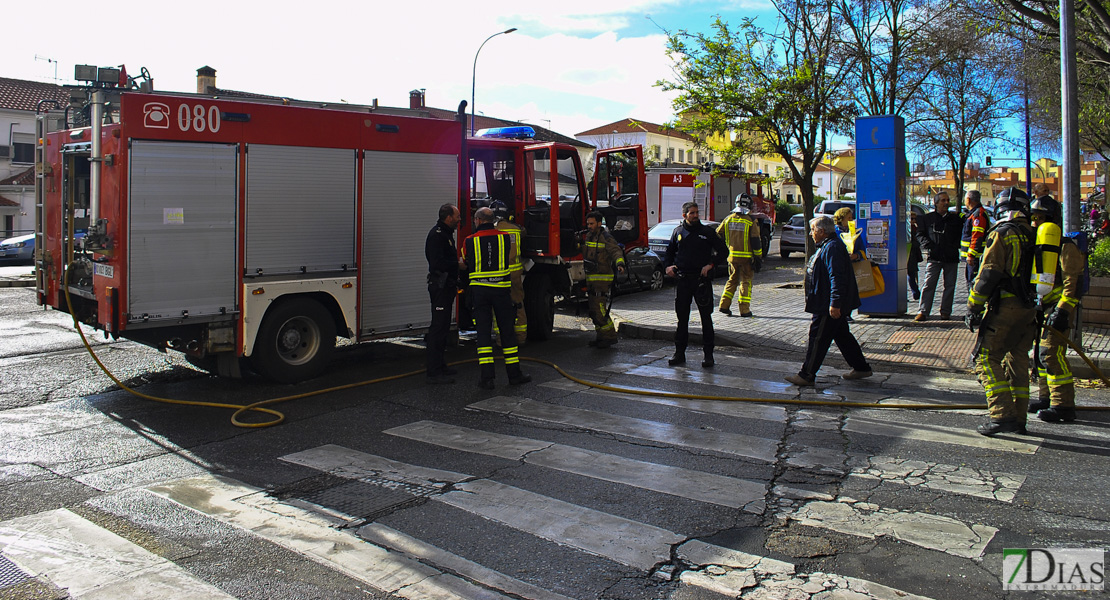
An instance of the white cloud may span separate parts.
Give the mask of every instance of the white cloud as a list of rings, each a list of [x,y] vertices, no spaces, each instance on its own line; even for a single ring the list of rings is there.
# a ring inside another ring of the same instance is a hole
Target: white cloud
[[[207,65],[217,69],[219,87],[315,100],[407,106],[409,90],[426,87],[429,105],[451,109],[470,97],[475,51],[489,35],[512,26],[520,30],[491,39],[483,48],[477,62],[477,110],[497,117],[538,121],[568,135],[628,116],[661,123],[671,118],[670,99],[653,84],[670,75],[663,33],[644,25],[644,16],[653,11],[684,11],[693,3],[705,8],[706,2],[681,3],[677,0],[634,0],[601,3],[591,0],[523,4],[517,0],[492,0],[469,5],[458,3],[356,3],[345,0],[318,0],[292,11],[277,9],[272,3],[201,0],[170,4],[119,0],[107,12],[70,0],[52,3],[50,15],[78,16],[71,27],[61,24],[42,35],[43,10],[30,2],[9,7],[6,22],[27,24],[9,28],[8,46],[0,76],[49,81],[55,65],[33,59],[37,55],[56,59],[62,83],[69,83],[73,64],[126,65],[133,76],[144,66],[150,70],[158,90],[195,91],[195,69]],[[728,3],[708,2],[717,8]],[[709,16],[697,17],[707,25]]]

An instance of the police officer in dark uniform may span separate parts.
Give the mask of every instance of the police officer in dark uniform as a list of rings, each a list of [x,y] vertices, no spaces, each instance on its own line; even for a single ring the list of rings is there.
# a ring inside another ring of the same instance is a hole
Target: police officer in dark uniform
[[[493,320],[497,320],[509,384],[518,385],[531,381],[531,376],[522,372],[519,363],[517,339],[514,329],[515,312],[511,296],[512,239],[509,234],[494,228],[495,214],[490,208],[479,208],[474,215],[475,232],[464,241],[463,256],[469,276],[469,287],[473,300],[473,312],[477,333],[477,346],[480,370],[479,388],[495,389],[495,375],[492,336]]]
[[[464,263],[458,255],[454,240],[454,232],[461,219],[459,209],[452,204],[443,204],[439,210],[438,221],[427,235],[425,253],[429,268],[428,285],[433,317],[427,335],[426,371],[428,382],[434,384],[451,384],[456,370],[446,365],[444,357],[453,308],[457,297],[459,270]]]
[[[664,264],[667,274],[677,278],[675,308],[678,321],[675,337],[676,349],[675,356],[667,361],[673,366],[685,364],[685,353],[688,343],[688,330],[691,299],[696,303],[701,317],[704,352],[703,368],[714,367],[714,332],[712,320],[713,307],[712,273],[716,265],[725,263],[729,256],[728,246],[714,230],[700,221],[699,207],[694,201],[683,204],[683,221],[673,232],[664,259]]]

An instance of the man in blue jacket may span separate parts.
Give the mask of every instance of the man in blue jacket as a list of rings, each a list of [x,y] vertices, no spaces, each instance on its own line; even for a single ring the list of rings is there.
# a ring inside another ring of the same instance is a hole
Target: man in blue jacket
[[[851,263],[846,247],[837,235],[833,220],[823,215],[810,221],[811,234],[818,248],[807,264],[805,311],[813,315],[811,323],[805,360],[799,373],[785,378],[789,382],[799,386],[812,386],[831,343],[835,341],[842,355],[852,368],[850,372],[842,375],[843,379],[851,380],[871,377],[872,371],[851,331],[847,317],[850,312],[861,305]]]

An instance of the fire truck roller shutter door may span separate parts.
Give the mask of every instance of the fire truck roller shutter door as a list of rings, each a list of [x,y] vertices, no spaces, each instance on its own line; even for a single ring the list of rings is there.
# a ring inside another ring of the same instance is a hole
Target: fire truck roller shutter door
[[[184,143],[134,140],[131,145],[129,165],[128,298],[127,312],[131,323],[181,318],[186,312],[190,318],[226,314],[230,320],[236,309],[237,146],[229,144]]]
[[[431,319],[428,307],[427,272],[424,244],[429,226],[435,222],[439,207],[446,203],[456,204],[458,197],[457,155],[449,154],[366,151],[364,161],[360,303],[360,331],[366,336],[429,327]]]
[[[333,272],[355,269],[356,205],[356,151],[352,149],[249,145],[247,151],[246,184],[246,242],[245,275],[250,277],[260,273],[267,275]]]

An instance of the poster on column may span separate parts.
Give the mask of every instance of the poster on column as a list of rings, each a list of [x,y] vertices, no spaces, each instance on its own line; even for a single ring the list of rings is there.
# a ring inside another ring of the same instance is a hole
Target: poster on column
[[[890,247],[889,240],[889,222],[884,219],[872,219],[867,222],[866,241],[867,239],[867,252],[868,256],[873,263],[880,265],[885,265],[889,264]]]

